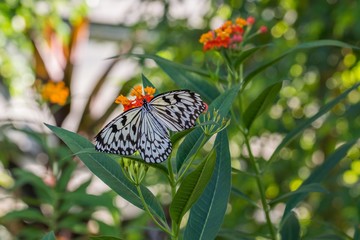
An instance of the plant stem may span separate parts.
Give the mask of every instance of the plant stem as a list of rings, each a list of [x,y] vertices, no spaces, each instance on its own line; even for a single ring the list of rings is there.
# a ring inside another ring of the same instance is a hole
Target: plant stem
[[[171,161],[170,160],[171,158],[168,159],[168,164],[169,180],[171,188],[171,193],[172,199],[173,199],[176,193],[176,182],[174,176],[174,174]],[[171,228],[172,232],[171,237],[172,240],[177,240],[178,238],[178,226],[176,222],[171,219]]]
[[[146,202],[142,193],[140,185],[136,185],[136,188],[139,194],[140,198],[142,202],[146,212],[147,212],[158,227],[165,232],[171,236],[172,236],[172,232],[167,228],[169,227],[164,226],[165,224],[164,223],[162,220],[162,224],[161,224],[152,213],[148,207],[147,203]]]
[[[245,142],[247,149],[249,153],[249,158],[252,164],[255,171],[255,177],[256,181],[260,194],[261,201],[266,220],[270,232],[271,238],[271,239],[275,240],[277,239],[274,227],[271,221],[270,214],[270,209],[268,204],[267,203],[265,193],[265,189],[263,184],[261,180],[261,172],[259,167],[252,153],[248,137],[247,135],[244,135],[245,139]]]

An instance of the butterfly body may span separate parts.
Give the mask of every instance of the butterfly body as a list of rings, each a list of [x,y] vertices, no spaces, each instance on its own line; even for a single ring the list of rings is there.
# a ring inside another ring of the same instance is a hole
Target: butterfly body
[[[198,94],[187,90],[176,90],[157,95],[150,101],[143,99],[142,106],[130,109],[122,113],[110,122],[99,132],[95,138],[96,142],[95,149],[99,151],[123,155],[132,155],[135,151],[139,151],[141,156],[146,162],[153,163],[159,163],[166,160],[171,153],[172,147],[169,135],[169,131],[181,131],[193,127],[198,116],[205,110],[206,106]]]

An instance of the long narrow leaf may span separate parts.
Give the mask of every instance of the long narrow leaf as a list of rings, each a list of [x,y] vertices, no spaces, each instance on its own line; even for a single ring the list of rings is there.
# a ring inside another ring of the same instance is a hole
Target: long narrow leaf
[[[265,47],[270,46],[270,44],[264,44],[266,45],[256,46],[252,48],[247,49],[241,52],[240,55],[236,56],[235,57],[235,62],[234,64],[236,68],[242,63],[249,57],[259,50]]]
[[[251,129],[250,128],[255,119],[267,109],[273,102],[277,96],[281,88],[282,84],[282,82],[278,82],[268,87],[251,103],[245,111],[244,114],[244,124],[247,129]]]
[[[284,240],[289,240],[287,239],[295,240],[299,240],[300,238],[300,224],[298,219],[295,213],[293,212],[291,212],[286,219],[280,230],[281,239]]]
[[[295,191],[287,193],[269,202],[269,205],[272,205],[277,203],[283,201],[288,198],[294,196],[298,194],[305,193],[315,192],[328,193],[328,191],[318,183],[310,183],[312,184],[305,185],[301,187],[300,187]]]
[[[360,86],[360,83],[358,83],[353,86],[345,91],[340,95],[328,103],[323,106],[316,114],[298,125],[295,129],[288,133],[278,146],[270,158],[267,162],[268,166],[275,158],[280,151],[280,150],[286,146],[297,136],[301,133],[302,133],[304,129],[308,128],[311,124],[325,114],[337,104],[341,101],[345,99],[350,92]]]
[[[103,153],[87,153],[85,152],[78,155],[78,156],[89,169],[114,191],[122,197],[139,208],[144,209],[140,196],[139,196],[136,188],[124,175],[117,162],[110,157]],[[88,148],[95,147],[88,140],[77,134],[64,129],[46,124],[46,126],[60,138],[69,147],[72,152],[76,153]],[[156,197],[145,187],[142,186],[142,192],[150,210],[159,217],[165,221],[165,215]]]
[[[183,142],[179,147],[176,158],[176,164],[178,172],[180,169],[187,160],[196,153],[197,149],[203,146],[201,145],[206,143],[210,136],[206,136],[200,128],[196,129],[186,136]],[[228,90],[223,93],[213,101],[209,106],[208,111],[210,112],[216,110],[221,117],[225,118],[230,110],[233,102],[240,88],[240,85],[235,85],[234,87]]]
[[[151,82],[146,76],[142,74],[142,83],[144,88],[147,87],[151,87],[155,88],[155,87]],[[157,95],[156,93],[155,95]]]
[[[200,70],[196,71],[196,69],[192,67],[187,67],[184,65],[178,64],[158,56],[146,54],[147,55],[133,54],[131,55],[141,58],[146,58],[153,59],[164,72],[169,76],[171,80],[175,82],[179,87],[192,90],[200,94],[205,101],[210,102],[214,99],[220,94],[218,90],[214,86],[204,79],[199,77],[199,73],[204,76],[204,72]],[[191,74],[191,72],[195,72],[198,74]]]
[[[222,224],[226,210],[231,188],[231,162],[228,139],[226,129],[217,134],[215,142],[216,150],[216,163],[214,171],[210,181],[199,199],[191,209],[189,219],[185,231],[184,239],[202,239],[206,240],[215,238]]]
[[[238,196],[252,205],[257,208],[259,208],[258,202],[257,204],[254,200],[253,200],[250,198],[244,193],[238,189],[234,187],[232,187],[232,193],[233,193]]]
[[[352,140],[338,148],[334,153],[327,158],[325,162],[313,171],[308,178],[304,181],[300,187],[300,188],[314,183],[320,183],[329,173],[346,155],[348,151],[353,145],[356,141],[357,140]],[[286,204],[286,207],[283,214],[282,221],[284,221],[287,217],[287,216],[295,206],[307,196],[308,192],[303,192],[305,193],[300,193],[295,195],[290,198]]]
[[[320,41],[316,41],[304,43],[292,48],[276,58],[268,62],[261,65],[249,73],[244,79],[244,85],[245,85],[255,76],[259,73],[261,72],[268,67],[279,61],[283,58],[290,54],[291,54],[299,50],[308,49],[318,47],[332,46],[336,47],[351,48],[359,50],[360,48],[356,46],[345,43],[340,41],[334,40],[318,40]]]
[[[52,231],[48,233],[43,236],[42,240],[56,240],[56,237],[53,231]]]
[[[177,152],[176,161],[176,167],[177,171],[179,171],[185,162],[192,157],[196,153],[198,149],[202,148],[209,138],[209,137],[204,134],[201,128],[197,128],[187,135],[182,143],[179,147]]]
[[[174,198],[170,206],[170,215],[172,220],[179,224],[181,220],[184,215],[198,199],[204,190],[210,179],[212,175],[215,165],[216,160],[215,155],[215,151],[212,151],[209,155],[207,159],[202,162],[195,170],[185,177],[174,197]]]

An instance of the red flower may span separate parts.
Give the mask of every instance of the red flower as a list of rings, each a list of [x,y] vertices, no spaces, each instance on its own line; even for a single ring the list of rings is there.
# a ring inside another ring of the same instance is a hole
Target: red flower
[[[201,35],[199,42],[203,44],[203,50],[206,51],[214,49],[227,48],[236,48],[238,43],[242,42],[244,37],[245,29],[255,23],[255,18],[250,16],[246,20],[242,18],[237,18],[234,22],[230,21],[226,21],[223,25],[213,31],[210,31]],[[263,33],[267,31],[267,27],[263,26],[258,30],[259,33]]]
[[[269,29],[265,26],[261,26],[259,29],[259,32],[262,33],[266,33],[268,30]]]

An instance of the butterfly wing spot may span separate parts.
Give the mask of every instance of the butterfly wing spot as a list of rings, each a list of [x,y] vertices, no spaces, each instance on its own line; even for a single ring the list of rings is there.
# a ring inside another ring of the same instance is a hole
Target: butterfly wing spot
[[[140,118],[140,108],[135,108],[121,114],[110,122],[99,132],[95,138],[96,143],[94,148],[99,151],[110,153],[125,155],[129,155],[133,154],[136,150],[136,142],[138,137],[136,133],[128,130],[139,124]]]

